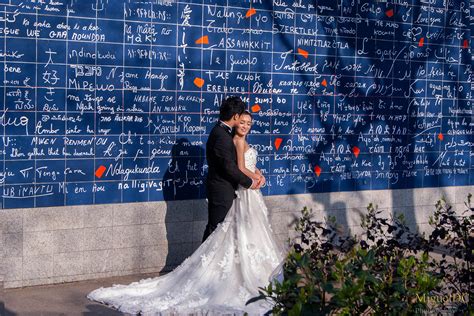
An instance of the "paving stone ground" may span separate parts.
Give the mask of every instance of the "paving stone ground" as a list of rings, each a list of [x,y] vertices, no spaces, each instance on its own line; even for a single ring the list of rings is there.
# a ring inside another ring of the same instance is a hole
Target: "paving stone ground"
[[[64,316],[84,315],[88,316],[97,315],[103,315],[112,316],[124,314],[108,308],[103,305],[90,301],[85,297],[88,293],[97,288],[110,286],[114,284],[127,284],[145,278],[156,276],[156,274],[150,275],[142,275],[137,275],[111,278],[54,285],[30,287],[19,289],[14,289],[0,290],[0,316]]]

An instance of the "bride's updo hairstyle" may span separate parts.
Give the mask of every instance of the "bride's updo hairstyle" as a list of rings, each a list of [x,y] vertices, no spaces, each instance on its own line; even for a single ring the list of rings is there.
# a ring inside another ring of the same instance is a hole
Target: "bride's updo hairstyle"
[[[245,115],[243,114],[250,116],[253,121],[253,119],[252,115],[248,110],[244,110],[242,114],[240,115]]]

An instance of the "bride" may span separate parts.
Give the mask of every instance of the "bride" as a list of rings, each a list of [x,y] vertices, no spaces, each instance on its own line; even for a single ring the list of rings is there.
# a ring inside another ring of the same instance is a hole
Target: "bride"
[[[174,271],[159,277],[146,279],[126,285],[116,285],[95,290],[88,295],[89,299],[106,304],[125,313],[148,315],[183,315],[194,314],[217,315],[228,314],[241,315],[245,313],[252,315],[262,315],[273,308],[267,301],[262,300],[245,305],[249,299],[258,295],[258,288],[268,285],[271,278],[278,273],[280,264],[283,260],[283,252],[274,239],[269,223],[267,209],[260,191],[239,187],[236,198],[225,219],[194,253],[179,265]],[[235,129],[234,143],[237,151],[239,169],[254,180],[262,175],[256,173],[257,151],[248,145],[245,138],[251,127],[252,121],[251,114],[247,111],[241,115],[239,124]]]

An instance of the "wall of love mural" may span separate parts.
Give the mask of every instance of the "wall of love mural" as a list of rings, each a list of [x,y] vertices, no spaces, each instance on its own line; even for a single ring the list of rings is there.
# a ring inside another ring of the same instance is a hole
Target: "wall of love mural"
[[[1,0],[0,5],[0,87],[1,94],[0,112],[0,179],[2,208],[55,206],[205,198],[204,180],[207,170],[204,148],[208,133],[216,122],[220,101],[228,95],[239,95],[248,103],[255,122],[248,141],[259,150],[259,167],[266,176],[268,185],[261,191],[267,195],[473,185],[472,52],[472,13],[466,0],[415,0],[234,1],[156,1]]]

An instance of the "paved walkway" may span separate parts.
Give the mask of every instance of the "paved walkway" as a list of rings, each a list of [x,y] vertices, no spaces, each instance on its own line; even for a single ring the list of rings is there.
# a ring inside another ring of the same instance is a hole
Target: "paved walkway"
[[[156,276],[156,274],[151,275],[138,275],[112,278],[55,285],[39,286],[20,289],[14,289],[0,290],[0,316],[33,316],[86,315],[90,316],[95,315],[124,315],[124,314],[108,308],[100,304],[89,301],[86,297],[88,293],[97,288],[110,286],[114,284],[127,284],[147,277]]]

